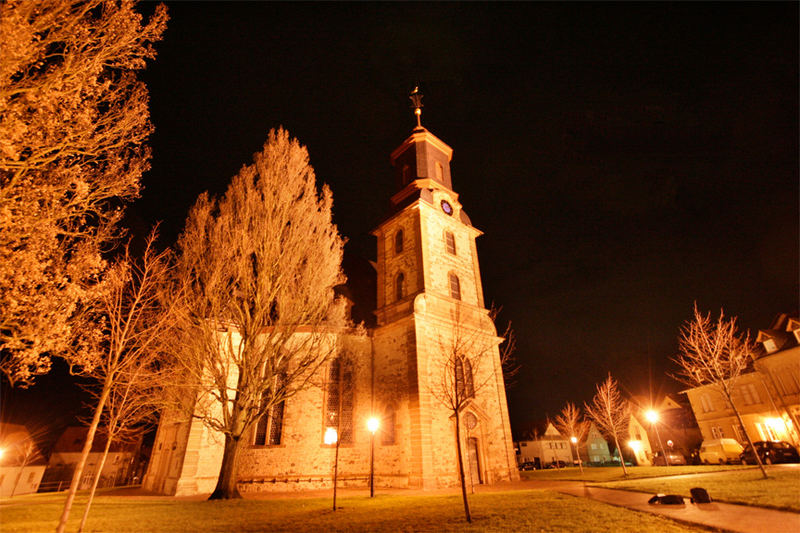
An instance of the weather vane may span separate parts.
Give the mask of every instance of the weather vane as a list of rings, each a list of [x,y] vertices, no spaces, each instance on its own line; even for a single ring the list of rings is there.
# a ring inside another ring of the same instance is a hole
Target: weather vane
[[[416,116],[417,120],[417,127],[421,127],[421,108],[424,106],[421,102],[423,95],[419,91],[418,85],[416,86],[409,96],[412,102],[412,107]]]

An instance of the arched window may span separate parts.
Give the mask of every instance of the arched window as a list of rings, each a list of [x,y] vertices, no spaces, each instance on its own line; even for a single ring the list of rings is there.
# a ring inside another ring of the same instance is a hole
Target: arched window
[[[456,397],[461,401],[475,396],[474,389],[472,366],[470,360],[459,356],[456,358],[454,366],[455,376]]]
[[[411,170],[409,166],[410,165],[404,165],[402,169],[402,181],[403,185],[404,185],[408,184],[411,180],[410,181],[411,175]]]
[[[464,363],[465,391],[466,397],[471,398],[475,396],[474,386],[473,379],[473,373],[472,366],[470,360],[465,358]]]
[[[457,357],[455,361],[454,367],[455,375],[455,395],[458,401],[462,401],[466,398],[465,391],[465,383],[464,368],[463,361],[461,357]]]
[[[455,238],[453,233],[449,231],[445,231],[444,235],[445,237],[445,243],[447,252],[453,255],[456,255],[456,245]]]
[[[448,277],[449,279],[449,288],[450,296],[455,299],[459,300],[461,299],[460,282],[458,277],[454,273],[450,273]]]
[[[259,418],[255,430],[254,445],[260,446],[269,445],[279,445],[281,442],[284,410],[284,400],[275,404]],[[282,393],[282,388],[285,387],[286,377],[286,373],[281,373],[276,379],[275,391],[272,392]],[[265,405],[269,400],[268,395],[271,391],[265,391],[262,394],[262,405]]]
[[[395,439],[396,410],[394,405],[389,405],[386,409],[382,420],[380,429],[382,445],[395,445]]]
[[[403,231],[399,229],[395,236],[395,253],[399,254],[403,251],[404,239]]]
[[[404,280],[404,272],[399,272],[396,277],[396,288],[395,286],[396,294],[396,300],[398,301],[402,299],[405,295]]]
[[[337,357],[330,365],[326,390],[327,396],[324,426],[338,428],[338,438],[340,444],[351,444],[353,440],[353,371],[351,366],[343,361],[341,357]]]
[[[441,182],[443,181],[443,166],[441,163],[437,161],[435,165],[436,178]]]

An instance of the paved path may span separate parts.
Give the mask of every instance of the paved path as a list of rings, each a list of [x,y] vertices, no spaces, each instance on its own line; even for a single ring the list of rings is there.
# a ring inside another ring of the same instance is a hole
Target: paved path
[[[800,533],[800,514],[757,507],[714,502],[707,504],[691,504],[687,498],[684,505],[652,505],[647,503],[652,494],[595,487],[584,487],[581,483],[577,482],[569,485],[556,488],[558,492],[591,499],[635,510],[664,516],[675,520],[698,524],[722,530],[740,533]]]

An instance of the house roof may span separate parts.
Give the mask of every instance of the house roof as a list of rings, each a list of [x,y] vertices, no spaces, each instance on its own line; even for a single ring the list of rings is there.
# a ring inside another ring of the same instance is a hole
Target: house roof
[[[63,433],[56,443],[52,453],[81,453],[88,433],[88,427],[82,426],[70,426]],[[136,450],[139,442],[130,442],[112,441],[109,452],[132,452]],[[91,452],[102,453],[106,443],[106,436],[99,432],[94,436]]]

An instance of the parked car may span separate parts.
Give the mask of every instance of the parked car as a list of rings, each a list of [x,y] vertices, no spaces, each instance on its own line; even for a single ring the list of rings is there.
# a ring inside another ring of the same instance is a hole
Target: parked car
[[[559,460],[558,459],[557,463],[554,461],[547,465],[547,468],[552,468],[550,469],[559,468],[566,468],[567,464],[565,461]]]
[[[703,464],[727,464],[739,462],[743,447],[735,439],[729,438],[720,438],[718,439],[712,439],[704,441],[700,448],[699,457]]]
[[[800,462],[800,456],[795,448],[787,442],[781,441],[756,441],[754,445],[763,463],[767,464],[782,463],[795,463]],[[748,444],[744,449],[740,457],[741,464],[756,464],[757,462],[752,447]]]
[[[519,470],[524,471],[529,471],[536,470],[535,463],[530,461],[527,461],[519,464]]]
[[[677,452],[667,452],[667,456],[669,460],[669,465],[687,465],[685,457],[681,454]],[[657,465],[666,466],[666,461],[664,455],[659,451],[654,454],[652,461],[653,465]]]

